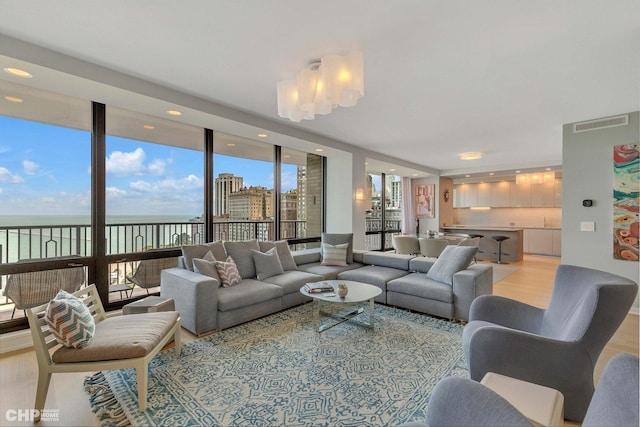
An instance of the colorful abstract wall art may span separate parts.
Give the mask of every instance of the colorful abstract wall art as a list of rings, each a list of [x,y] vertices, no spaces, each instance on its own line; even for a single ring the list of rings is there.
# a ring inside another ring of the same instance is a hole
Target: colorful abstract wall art
[[[614,146],[614,171],[613,190],[614,202],[613,229],[614,259],[633,261],[639,261],[640,221],[639,217],[640,209],[640,168],[639,147],[638,143]]]
[[[435,217],[435,184],[427,184],[425,185],[416,185],[415,192],[415,197],[416,215],[419,217]]]

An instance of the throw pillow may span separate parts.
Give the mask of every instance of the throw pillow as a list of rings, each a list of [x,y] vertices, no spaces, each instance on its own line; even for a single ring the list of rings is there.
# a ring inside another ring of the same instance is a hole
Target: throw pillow
[[[216,260],[211,251],[209,251],[202,259],[198,258],[193,260],[193,267],[195,272],[201,274],[211,277],[217,280],[221,285],[221,280],[217,271],[216,264]]]
[[[288,242],[285,240],[270,242],[272,241],[260,241],[259,244],[261,252],[266,252],[270,249],[274,247],[276,248],[278,256],[284,271],[288,271],[297,270],[297,265],[295,261],[292,253],[289,246]]]
[[[426,276],[433,280],[453,285],[453,278],[454,274],[467,268],[470,264],[478,249],[477,247],[469,247],[453,245],[449,245],[442,252],[432,267],[428,271]]]
[[[338,245],[347,243],[349,245],[347,251],[346,262],[349,264],[353,263],[353,233],[344,233],[340,234],[336,233],[322,233],[321,240],[322,243],[326,243],[332,245]]]
[[[194,272],[193,265],[193,259],[199,258],[202,259],[210,250],[216,259],[226,259],[227,253],[226,255],[225,249],[221,241],[214,242],[200,245],[192,245],[182,246],[181,250],[184,258],[184,262],[187,269]]]
[[[255,265],[252,256],[252,250],[261,251],[258,242],[255,238],[254,240],[231,242],[225,242],[224,245],[228,256],[233,258],[237,265],[238,271],[243,279],[256,278]]]
[[[341,266],[347,266],[347,253],[349,245],[348,243],[334,245],[323,243],[322,246],[322,265]]]
[[[242,278],[234,261],[232,257],[227,257],[225,262],[220,261],[216,261],[215,265],[223,287],[230,287],[236,285],[241,282]]]
[[[67,347],[78,348],[83,348],[88,345],[95,332],[95,321],[89,309],[82,300],[61,289],[54,299],[50,301],[47,307],[45,315],[45,320],[54,336],[59,343]]]
[[[259,251],[252,251],[254,261],[258,280],[263,280],[276,275],[284,273],[284,271],[279,258],[276,247],[273,248],[264,253]]]

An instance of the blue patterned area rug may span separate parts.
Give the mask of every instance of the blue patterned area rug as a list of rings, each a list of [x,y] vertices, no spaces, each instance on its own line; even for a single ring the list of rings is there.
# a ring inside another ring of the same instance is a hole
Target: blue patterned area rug
[[[184,346],[180,358],[172,348],[161,353],[149,364],[148,409],[144,414],[138,410],[135,369],[126,369],[102,372],[87,380],[87,389],[93,391],[92,404],[98,415],[123,414],[120,420],[104,419],[104,425],[167,426],[293,426],[308,425],[391,426],[410,421],[423,421],[432,389],[439,380],[448,375],[468,376],[461,345],[462,325],[377,304],[375,330],[364,328],[351,322],[345,322],[320,334],[316,332],[317,325],[313,320],[312,304],[307,304],[205,337]]]

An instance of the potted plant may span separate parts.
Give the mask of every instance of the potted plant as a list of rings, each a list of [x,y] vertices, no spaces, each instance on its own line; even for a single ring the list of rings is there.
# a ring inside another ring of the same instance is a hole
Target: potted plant
[[[348,288],[346,284],[344,283],[339,283],[337,287],[337,292],[339,297],[342,298],[346,297],[346,296],[348,293]]]

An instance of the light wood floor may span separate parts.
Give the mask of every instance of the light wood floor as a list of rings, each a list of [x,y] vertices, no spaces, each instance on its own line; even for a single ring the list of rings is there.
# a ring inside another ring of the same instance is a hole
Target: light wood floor
[[[34,351],[20,351],[0,357],[0,425],[29,425],[29,423],[8,422],[5,416],[7,409],[27,409],[33,407],[37,376],[37,365]],[[519,267],[518,271],[508,276],[494,286],[495,294],[519,300],[543,308],[550,302],[554,273],[560,259],[543,257],[526,256],[523,262],[509,264],[509,267]],[[52,376],[46,407],[59,410],[60,423],[49,423],[43,422],[38,425],[98,426],[99,422],[90,409],[89,401],[82,385],[85,373],[76,374],[56,374]],[[639,355],[639,330],[638,315],[628,315],[620,328],[605,348],[597,364],[595,376],[597,381],[606,362],[617,353],[624,352]],[[194,339],[193,335],[183,330],[183,342],[188,342]]]

